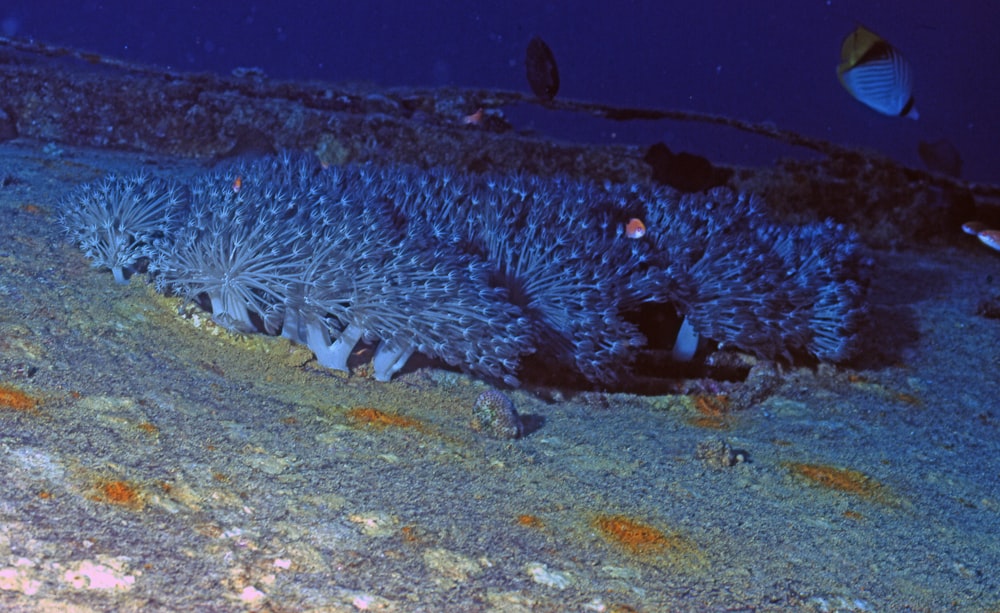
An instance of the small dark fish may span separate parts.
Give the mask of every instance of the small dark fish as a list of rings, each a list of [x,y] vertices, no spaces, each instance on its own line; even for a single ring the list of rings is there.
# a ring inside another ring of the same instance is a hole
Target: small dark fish
[[[731,170],[714,166],[706,157],[685,152],[673,153],[664,143],[660,142],[650,146],[643,159],[651,168],[653,181],[670,186],[682,192],[694,192],[706,190],[726,183],[732,175]]]
[[[956,178],[960,177],[963,163],[962,159],[956,147],[946,139],[942,139],[932,142],[920,141],[918,145],[918,155],[929,170],[942,173]]]
[[[544,100],[552,100],[558,92],[560,82],[556,60],[549,46],[539,37],[535,36],[529,43],[527,47],[525,63],[527,79],[532,90],[537,97]]]

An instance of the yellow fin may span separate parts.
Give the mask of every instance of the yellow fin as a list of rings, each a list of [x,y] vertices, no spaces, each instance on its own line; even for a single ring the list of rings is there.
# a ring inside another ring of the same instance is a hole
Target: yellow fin
[[[838,67],[838,72],[843,72],[855,66],[860,59],[876,44],[881,43],[889,44],[878,35],[863,26],[859,26],[845,38],[842,48],[841,57],[841,63]]]

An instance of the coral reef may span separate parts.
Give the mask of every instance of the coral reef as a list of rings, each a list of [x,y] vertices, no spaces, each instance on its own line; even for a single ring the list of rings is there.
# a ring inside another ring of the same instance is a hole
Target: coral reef
[[[372,362],[376,379],[387,380],[418,352],[508,385],[516,385],[526,360],[600,386],[622,380],[645,338],[629,315],[648,302],[676,310],[684,321],[675,356],[690,356],[701,337],[766,357],[811,355],[827,361],[850,358],[863,310],[862,267],[854,236],[831,223],[788,228],[769,222],[754,196],[720,188],[705,193],[680,195],[669,187],[505,174],[465,174],[442,168],[424,170],[403,165],[352,165],[324,168],[314,158],[287,154],[241,163],[199,177],[183,192],[168,183],[142,176],[83,186],[64,204],[63,225],[96,265],[109,266],[120,280],[144,257],[160,290],[178,293],[211,308],[215,320],[233,329],[283,335],[312,349],[321,365],[343,371],[358,342],[377,343]],[[644,234],[627,231],[637,219],[648,229]]]

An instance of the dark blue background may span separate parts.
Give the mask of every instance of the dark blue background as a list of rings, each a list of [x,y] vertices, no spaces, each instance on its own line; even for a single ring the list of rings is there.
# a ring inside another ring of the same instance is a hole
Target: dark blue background
[[[523,64],[525,44],[535,34],[542,35],[556,55],[562,79],[559,97],[588,99],[616,104],[696,110],[767,122],[829,140],[880,150],[917,167],[916,142],[948,137],[964,155],[966,178],[1000,182],[1000,84],[1000,4],[983,0],[944,1],[706,0],[691,2],[512,1],[314,2],[281,1],[172,3],[118,0],[103,2],[6,2],[0,9],[3,33],[87,49],[133,61],[151,62],[176,69],[229,71],[236,67],[258,66],[274,77],[373,82],[383,85],[468,85],[527,90]],[[855,102],[841,87],[835,75],[841,41],[860,22],[894,43],[915,66],[918,121],[883,117]],[[724,130],[666,122],[632,125],[612,124],[579,117],[532,116],[532,127],[543,133],[594,141],[665,142],[671,147],[734,162],[766,162],[787,150]]]

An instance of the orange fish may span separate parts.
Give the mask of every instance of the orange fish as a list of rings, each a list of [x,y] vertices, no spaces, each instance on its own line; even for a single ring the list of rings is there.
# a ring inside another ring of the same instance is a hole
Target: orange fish
[[[628,238],[633,239],[638,239],[644,236],[646,232],[646,227],[642,220],[635,218],[631,218],[626,226],[625,233]]]
[[[478,110],[471,114],[464,117],[463,122],[464,125],[479,125],[482,121],[484,117],[484,110],[481,106]]]
[[[232,189],[234,193],[239,193],[242,187],[242,176],[237,176],[232,184]]]

